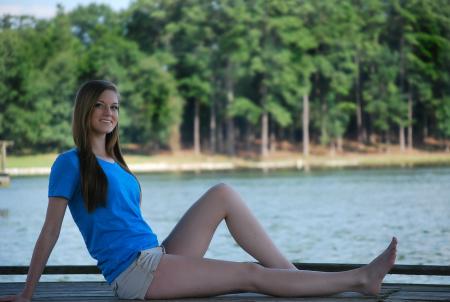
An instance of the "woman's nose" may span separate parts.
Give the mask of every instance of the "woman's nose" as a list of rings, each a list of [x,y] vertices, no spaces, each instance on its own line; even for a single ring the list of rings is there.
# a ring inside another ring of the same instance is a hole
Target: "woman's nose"
[[[109,106],[104,106],[103,110],[103,114],[112,115],[113,113],[113,109]]]

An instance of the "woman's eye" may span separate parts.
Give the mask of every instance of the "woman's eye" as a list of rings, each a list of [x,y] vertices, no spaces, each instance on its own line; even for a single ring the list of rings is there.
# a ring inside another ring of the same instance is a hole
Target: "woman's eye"
[[[112,105],[110,106],[106,104],[99,102],[100,103],[95,103],[94,108],[101,110],[104,110],[108,109],[108,111],[115,112],[115,113],[119,111],[119,106],[117,105]]]

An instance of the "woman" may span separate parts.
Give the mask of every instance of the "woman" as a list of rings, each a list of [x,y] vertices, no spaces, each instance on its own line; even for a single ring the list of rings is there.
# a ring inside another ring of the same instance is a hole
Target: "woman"
[[[368,265],[351,271],[328,273],[297,270],[281,253],[237,194],[228,185],[220,184],[212,187],[191,207],[160,246],[155,234],[142,218],[140,209],[141,193],[138,181],[128,168],[120,151],[118,135],[119,107],[119,94],[115,85],[107,81],[93,80],[82,85],[76,96],[72,127],[76,148],[59,155],[52,167],[49,183],[49,201],[45,222],[35,246],[25,286],[22,292],[16,296],[4,297],[0,301],[29,301],[58,237],[67,204],[91,255],[96,259],[104,277],[112,286],[117,296],[126,299],[160,299],[209,296],[237,292],[255,292],[277,296],[303,296],[326,295],[347,291],[353,291],[371,295],[378,294],[383,279],[395,262],[397,241],[394,237],[387,249]],[[203,258],[217,227],[224,219],[230,232],[239,245],[262,264],[222,261]]]

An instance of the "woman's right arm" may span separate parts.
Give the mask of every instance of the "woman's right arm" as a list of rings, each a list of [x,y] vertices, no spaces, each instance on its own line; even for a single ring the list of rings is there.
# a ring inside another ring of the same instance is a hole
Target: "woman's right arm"
[[[38,239],[35,245],[26,280],[25,286],[22,292],[16,296],[4,297],[0,298],[0,301],[30,301],[36,286],[44,269],[53,248],[59,236],[64,215],[67,207],[68,202],[65,198],[51,197],[50,196],[47,211],[45,221]]]

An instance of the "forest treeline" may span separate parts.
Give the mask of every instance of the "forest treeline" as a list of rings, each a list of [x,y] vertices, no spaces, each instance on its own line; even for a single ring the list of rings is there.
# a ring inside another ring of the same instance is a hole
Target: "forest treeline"
[[[193,148],[197,152],[225,153],[233,155],[241,151],[252,151],[264,156],[279,146],[294,146],[308,155],[310,142],[340,150],[344,139],[358,142],[361,146],[380,143],[399,144],[401,150],[420,146],[430,138],[444,142],[450,138],[450,3],[445,0],[182,0],[136,0],[125,10],[117,12],[106,5],[92,4],[67,12],[59,5],[55,18],[37,19],[30,16],[2,16],[0,24],[0,140],[14,140],[13,152],[20,153],[59,151],[73,144],[71,133],[71,111],[77,87],[87,79],[107,79],[117,83],[121,93],[121,141],[139,146],[144,151],[167,149]]]

